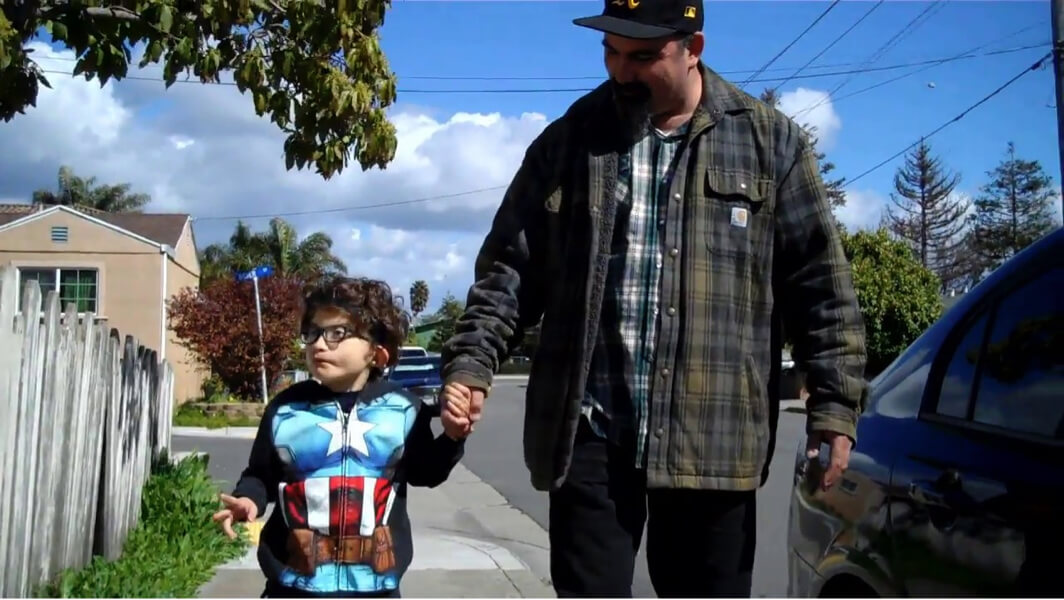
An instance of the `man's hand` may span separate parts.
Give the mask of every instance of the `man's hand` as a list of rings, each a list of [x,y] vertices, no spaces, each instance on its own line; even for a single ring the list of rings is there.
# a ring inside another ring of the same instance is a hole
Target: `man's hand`
[[[468,436],[471,431],[471,422],[469,418],[470,404],[470,394],[468,388],[455,383],[448,383],[440,393],[441,411],[441,419],[445,434],[452,439],[457,441]]]
[[[219,511],[213,515],[213,521],[220,524],[223,530],[230,539],[236,539],[237,535],[232,528],[233,522],[253,522],[257,517],[257,506],[250,498],[242,497],[237,498],[226,494],[220,494],[219,497],[225,508]]]
[[[809,435],[806,447],[806,458],[812,461],[818,458],[821,444],[826,442],[830,447],[830,462],[827,469],[823,471],[821,479],[821,489],[826,490],[832,487],[847,469],[853,441],[846,435],[828,431],[816,431]]]

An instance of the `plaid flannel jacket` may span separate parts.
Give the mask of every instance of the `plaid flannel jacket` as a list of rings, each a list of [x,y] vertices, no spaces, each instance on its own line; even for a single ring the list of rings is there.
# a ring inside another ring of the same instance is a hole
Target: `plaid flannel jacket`
[[[660,303],[675,308],[660,319],[655,346],[646,463],[648,486],[732,490],[754,490],[764,482],[775,443],[782,329],[789,331],[796,363],[806,372],[808,430],[837,431],[856,439],[856,422],[866,396],[864,328],[851,278],[810,142],[796,123],[701,66],[704,84],[702,104],[693,116],[672,184],[661,242],[666,249],[660,288]],[[443,378],[490,390],[493,375],[525,329],[543,320],[528,386],[524,428],[524,458],[536,490],[556,489],[567,475],[600,318],[617,205],[618,157],[629,149],[619,136],[609,90],[604,84],[577,101],[532,143],[504,198],[479,253],[465,311],[443,353]]]

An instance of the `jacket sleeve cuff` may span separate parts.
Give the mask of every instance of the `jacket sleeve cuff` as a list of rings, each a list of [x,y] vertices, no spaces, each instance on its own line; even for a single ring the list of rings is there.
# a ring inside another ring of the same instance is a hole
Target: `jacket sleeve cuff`
[[[471,388],[475,388],[484,390],[486,395],[491,389],[491,381],[464,371],[459,371],[446,375],[445,384],[450,383],[458,383]]]
[[[820,402],[813,405],[808,404],[807,433],[820,432],[832,432],[844,435],[850,438],[856,447],[856,421],[852,411],[839,404],[831,402]]]

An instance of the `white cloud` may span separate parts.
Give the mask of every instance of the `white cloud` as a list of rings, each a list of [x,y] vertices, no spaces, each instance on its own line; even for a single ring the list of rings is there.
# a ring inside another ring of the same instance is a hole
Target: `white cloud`
[[[459,113],[450,116],[415,106],[396,107],[389,116],[399,132],[396,158],[383,170],[364,171],[355,163],[327,182],[312,171],[285,171],[282,135],[270,121],[255,117],[251,100],[232,86],[178,83],[167,90],[161,82],[130,80],[104,85],[58,74],[48,74],[53,89],[41,88],[36,108],[1,126],[0,197],[28,199],[34,189],[53,186],[59,165],[69,165],[78,173],[106,183],[130,182],[134,191],[152,194],[149,211],[182,212],[194,215],[197,241],[202,245],[227,239],[236,221],[211,219],[218,216],[271,214],[336,209],[437,197],[494,187],[488,191],[389,207],[285,217],[303,234],[324,230],[333,237],[337,251],[352,272],[385,278],[404,296],[414,278],[429,280],[436,302],[448,290],[462,297],[472,278],[472,261],[497,207],[528,146],[547,124],[546,115],[529,113],[519,115]],[[73,53],[34,43],[34,57],[49,71],[71,70]],[[138,75],[161,79],[159,67],[150,66]],[[256,230],[266,227],[266,217],[246,221]]]
[[[884,196],[875,191],[864,189],[846,189],[846,204],[835,210],[836,217],[851,231],[862,229],[873,229],[878,226],[885,209],[886,202],[890,201]]]
[[[836,112],[833,103],[830,99],[828,92],[800,87],[793,91],[783,92],[780,96],[779,107],[781,111],[795,119],[799,124],[815,128],[815,133],[818,139],[818,148],[823,151],[830,150],[842,125],[841,119]]]

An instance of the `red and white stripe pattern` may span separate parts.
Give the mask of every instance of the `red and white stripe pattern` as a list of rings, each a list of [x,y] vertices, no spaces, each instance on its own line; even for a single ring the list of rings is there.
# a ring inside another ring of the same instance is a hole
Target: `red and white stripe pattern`
[[[370,536],[376,527],[387,525],[395,495],[395,487],[389,479],[370,477],[335,477],[312,478],[293,483],[282,483],[279,488],[279,507],[289,529],[299,528],[312,529],[324,535],[334,535],[349,536],[353,535]]]

